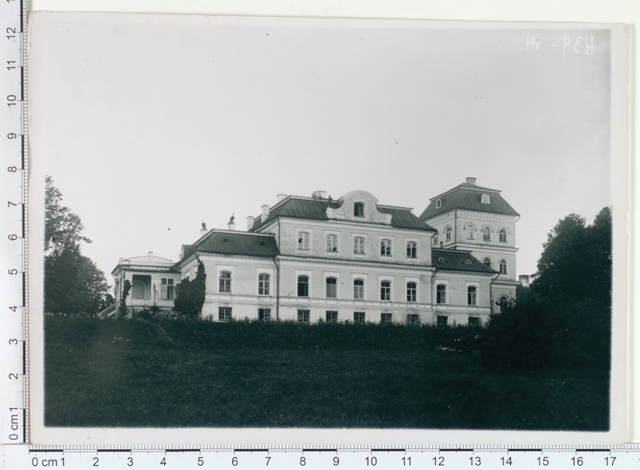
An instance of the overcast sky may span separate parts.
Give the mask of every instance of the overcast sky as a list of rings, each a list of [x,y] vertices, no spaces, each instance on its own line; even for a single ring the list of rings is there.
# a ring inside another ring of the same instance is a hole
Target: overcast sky
[[[356,189],[368,190],[384,204],[412,207],[418,216],[432,198],[474,176],[479,185],[497,189],[522,216],[517,224],[517,274],[533,274],[548,232],[560,219],[573,211],[591,220],[610,201],[610,37],[607,31],[586,26],[495,25],[394,21],[235,19],[171,16],[52,14],[33,17],[30,41],[29,86],[32,164],[52,176],[68,207],[80,216],[93,243],[82,248],[113,281],[110,273],[121,257],[145,255],[148,251],[177,261],[181,245],[196,241],[202,221],[210,228],[224,228],[233,212],[239,229],[246,229],[246,215],[259,215],[261,204],[275,204],[278,192],[307,196],[320,188],[336,198]]]

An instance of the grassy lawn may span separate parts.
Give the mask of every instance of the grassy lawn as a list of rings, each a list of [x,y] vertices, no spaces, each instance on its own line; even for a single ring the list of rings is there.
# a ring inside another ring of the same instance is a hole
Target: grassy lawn
[[[47,317],[45,324],[45,421],[47,426],[278,427],[457,428],[479,429],[604,430],[608,428],[608,374],[590,372],[500,373],[484,371],[475,355],[431,348],[434,329],[422,328],[365,326],[359,327],[338,325],[298,326],[160,322],[162,329],[157,324],[130,320],[116,321]],[[396,341],[380,341],[383,335],[394,337]],[[297,336],[298,341],[282,341]]]

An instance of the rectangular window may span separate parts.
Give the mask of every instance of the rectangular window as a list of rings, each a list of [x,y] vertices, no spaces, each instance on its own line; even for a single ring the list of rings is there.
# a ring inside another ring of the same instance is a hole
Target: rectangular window
[[[299,232],[298,235],[298,249],[305,250],[309,250],[310,248],[310,234],[307,232]]]
[[[391,299],[391,282],[389,281],[382,281],[381,284],[381,295],[380,300],[383,301],[390,301]]]
[[[300,275],[302,276],[298,276],[298,283],[297,287],[298,297],[309,297],[309,278],[308,276]]]
[[[417,283],[413,282],[407,282],[407,302],[416,302],[417,300]]]
[[[391,240],[387,239],[382,239],[381,242],[380,248],[380,252],[381,256],[391,256]]]
[[[329,252],[337,252],[338,250],[338,239],[337,235],[332,234],[328,234],[326,238],[327,244],[326,250]]]
[[[231,272],[225,271],[221,271],[219,277],[219,293],[231,293]]]
[[[410,325],[420,325],[421,323],[420,316],[417,314],[407,314],[407,324]]]
[[[258,294],[261,295],[270,295],[270,275],[265,273],[263,273],[259,275],[259,285]]]
[[[445,304],[447,303],[446,294],[446,285],[442,284],[438,284],[436,290],[436,303],[439,304]]]
[[[468,304],[469,306],[473,306],[477,305],[477,288],[474,286],[468,286],[467,291],[468,299]]]
[[[362,237],[355,237],[354,240],[354,254],[358,254],[361,255],[365,254],[365,239]]]
[[[437,326],[440,327],[446,327],[448,324],[448,317],[446,316],[437,316]]]
[[[161,300],[174,300],[174,278],[161,278]]]
[[[354,323],[364,323],[365,321],[365,312],[354,312]]]
[[[337,298],[337,279],[334,277],[330,277],[326,278],[326,298]]]
[[[354,300],[360,300],[364,299],[364,280],[360,279],[355,279],[354,282]]]
[[[417,257],[417,243],[413,241],[411,241],[407,243],[407,258],[414,259]]]
[[[392,314],[390,313],[382,313],[381,316],[381,323],[384,324],[388,324],[392,323]]]
[[[259,320],[264,321],[268,321],[271,319],[270,316],[271,309],[261,308],[259,310],[258,308]]]
[[[481,318],[477,317],[469,317],[468,320],[468,325],[471,327],[479,327],[482,325],[481,320]]]
[[[336,311],[326,311],[326,322],[336,323],[338,320],[338,312]]]
[[[232,317],[232,308],[228,307],[219,307],[219,321],[230,321]]]
[[[308,310],[298,310],[298,322],[303,323],[309,323],[310,321],[310,311]]]

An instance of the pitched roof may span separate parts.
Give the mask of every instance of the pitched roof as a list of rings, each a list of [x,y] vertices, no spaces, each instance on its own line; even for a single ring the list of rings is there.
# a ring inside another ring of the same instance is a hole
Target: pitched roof
[[[472,253],[468,251],[445,249],[434,249],[432,251],[432,263],[437,269],[455,271],[477,272],[491,274],[496,274],[496,271],[488,267],[470,254]]]
[[[512,206],[500,195],[500,191],[483,187],[469,183],[463,183],[444,193],[431,199],[429,205],[420,216],[421,220],[425,221],[435,216],[457,209],[462,209],[518,216],[520,214],[514,210]],[[483,193],[489,194],[490,204],[485,204],[481,202],[481,197]],[[437,201],[441,200],[441,206],[437,209]]]
[[[272,257],[278,254],[278,249],[273,235],[268,235],[251,233],[220,230],[213,230],[192,245],[183,245],[183,261],[196,252],[214,253],[218,254],[263,257]]]
[[[335,209],[341,207],[341,202],[324,199],[317,199],[305,198],[297,196],[290,196],[285,199],[271,208],[268,217],[263,221],[260,216],[255,218],[256,221],[250,231],[255,232],[261,227],[279,217],[295,218],[313,220],[330,220],[326,214],[326,209],[330,207]],[[392,215],[391,226],[397,228],[432,231],[436,230],[422,221],[412,213],[410,209],[406,208],[378,205],[377,208],[381,213]]]

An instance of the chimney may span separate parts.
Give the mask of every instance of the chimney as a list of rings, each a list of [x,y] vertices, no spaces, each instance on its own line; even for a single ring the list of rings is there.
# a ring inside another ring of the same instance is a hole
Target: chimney
[[[247,231],[251,230],[254,224],[254,217],[252,216],[247,216]]]
[[[280,194],[277,194],[277,202],[281,202],[283,200],[287,197],[287,194],[282,193],[278,193]]]
[[[228,230],[232,230],[231,231],[235,230],[235,224],[236,226],[235,222],[230,221],[228,224]]]
[[[267,204],[263,205],[262,206],[262,222],[263,222],[268,218],[269,214],[269,205]]]
[[[200,231],[200,235],[201,237],[205,235],[207,232],[206,224],[203,221],[202,226]]]
[[[519,278],[519,280],[522,286],[522,287],[528,288],[530,283],[529,280],[529,276],[527,275],[520,275]]]
[[[153,251],[149,251],[148,253],[148,257],[150,258],[153,257]]]
[[[477,179],[474,177],[467,177],[466,179],[466,183],[469,184],[476,185],[476,183]]]

